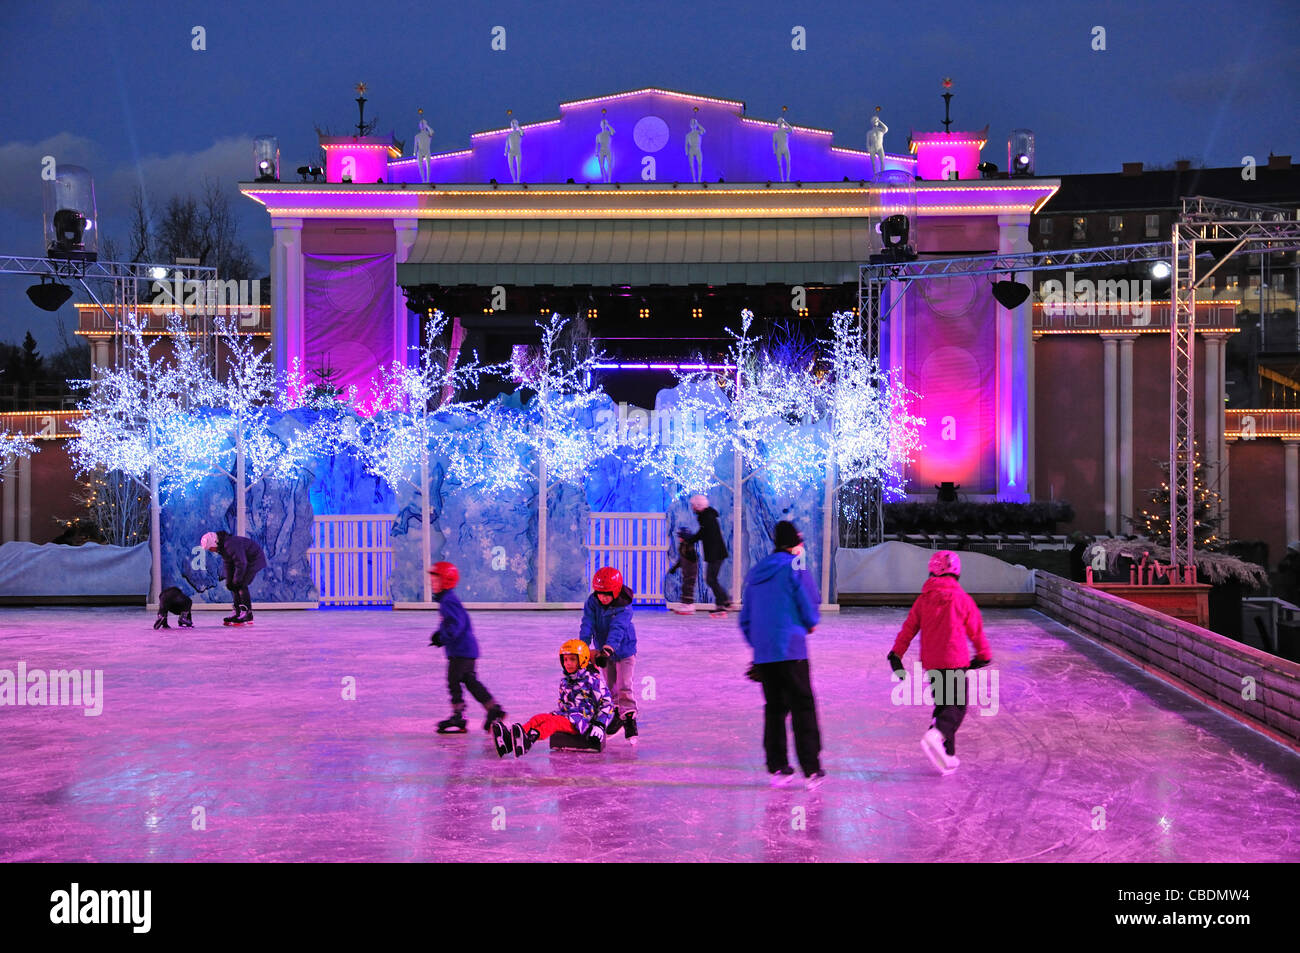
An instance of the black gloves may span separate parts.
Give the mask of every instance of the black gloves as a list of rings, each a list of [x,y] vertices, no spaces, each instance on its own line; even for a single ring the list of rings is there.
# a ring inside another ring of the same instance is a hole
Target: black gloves
[[[761,683],[763,679],[757,667],[755,664],[751,664],[745,673],[745,677],[752,681]]]
[[[984,667],[991,664],[992,659],[981,659],[977,658],[972,659],[969,665],[969,669],[976,669]]]
[[[604,668],[609,664],[613,657],[613,652],[610,647],[606,646],[594,655],[592,661],[599,668]]]
[[[894,677],[900,680],[906,679],[906,671],[901,659],[892,650],[886,655],[893,672]]]
[[[430,646],[440,647],[444,644],[439,632],[435,631],[432,635],[430,641]]]

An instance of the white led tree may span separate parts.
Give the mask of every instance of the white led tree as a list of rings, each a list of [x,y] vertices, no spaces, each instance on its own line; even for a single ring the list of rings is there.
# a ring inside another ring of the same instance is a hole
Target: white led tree
[[[885,372],[865,349],[861,324],[852,312],[835,312],[831,319],[831,337],[827,344],[830,364],[819,381],[821,411],[827,421],[823,440],[815,455],[825,472],[822,549],[822,592],[828,594],[829,586],[832,513],[838,490],[847,483],[862,480],[879,485],[884,492],[901,492],[905,468],[920,447],[919,429],[926,422],[912,414],[911,407],[916,395],[905,386],[896,372]]]
[[[366,470],[395,489],[406,482],[420,490],[423,532],[421,551],[424,602],[429,602],[432,596],[428,572],[431,562],[430,458],[444,456],[450,460],[449,472],[465,484],[478,482],[488,474],[471,471],[462,433],[438,422],[435,416],[460,414],[475,420],[478,415],[478,404],[456,400],[455,395],[467,388],[476,388],[482,376],[498,369],[480,364],[476,353],[463,360],[457,349],[439,344],[449,321],[441,311],[434,311],[427,326],[425,340],[416,351],[416,361],[410,365],[396,361],[381,370],[374,384],[375,414],[361,424],[355,444]]]
[[[537,467],[538,513],[537,602],[546,602],[548,498],[550,490],[561,484],[581,485],[597,461],[613,450],[613,439],[590,425],[589,418],[604,399],[603,391],[591,382],[601,355],[574,342],[564,343],[566,319],[554,313],[546,324],[538,323],[542,331],[541,343],[529,360],[514,362],[515,379],[536,392],[520,413],[511,414],[499,407],[488,415],[487,424],[501,428],[491,439],[504,460],[512,451],[530,451]]]
[[[173,490],[203,476],[207,468],[204,457],[211,438],[192,410],[211,396],[209,376],[194,376],[187,367],[193,360],[177,314],[167,317],[173,341],[180,341],[180,352],[154,357],[144,333],[144,320],[133,312],[123,317],[124,359],[115,367],[101,369],[101,376],[94,380],[71,382],[88,393],[77,407],[83,414],[75,425],[78,435],[68,442],[69,454],[81,474],[101,469],[119,471],[142,487],[150,498],[150,532],[153,560],[150,601],[156,602],[161,586],[160,517],[162,498]]]
[[[26,459],[39,451],[35,443],[27,436],[21,433],[11,433],[6,430],[0,430],[0,482],[3,482],[4,474],[21,459]]]

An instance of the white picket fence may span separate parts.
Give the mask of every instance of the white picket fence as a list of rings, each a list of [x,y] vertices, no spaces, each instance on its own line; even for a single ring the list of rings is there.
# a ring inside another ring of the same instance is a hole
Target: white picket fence
[[[396,514],[367,514],[363,515],[316,515],[313,524],[313,545],[308,551],[313,581],[318,589],[320,606],[392,604],[391,579],[394,561],[391,531]]]
[[[591,577],[598,568],[611,565],[622,573],[626,585],[635,592],[635,604],[661,604],[665,602],[664,581],[669,559],[668,529],[665,513],[591,512],[588,519],[585,546],[587,557],[587,579]]]

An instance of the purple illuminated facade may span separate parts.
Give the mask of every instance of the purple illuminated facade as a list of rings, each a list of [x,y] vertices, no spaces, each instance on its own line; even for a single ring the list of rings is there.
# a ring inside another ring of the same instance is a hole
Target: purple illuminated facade
[[[425,290],[433,303],[456,317],[491,322],[488,300],[496,286],[515,297],[566,291],[578,297],[606,289],[655,289],[660,296],[645,331],[669,339],[683,332],[660,322],[678,290],[683,305],[727,287],[743,301],[788,297],[793,286],[830,290],[822,300],[855,303],[858,266],[880,248],[874,225],[887,214],[909,214],[918,251],[931,254],[1027,251],[1030,215],[1056,192],[1056,180],[981,181],[975,177],[984,135],[975,133],[913,133],[909,155],[887,154],[881,181],[874,181],[867,151],[835,144],[832,132],[792,124],[789,135],[790,181],[781,183],[774,146],[775,121],[747,117],[743,103],[654,88],[559,104],[558,116],[520,123],[520,184],[513,183],[507,156],[508,125],[472,135],[469,148],[432,154],[425,184],[416,157],[396,157],[388,140],[335,137],[326,142],[328,183],[244,183],[243,193],[266,206],[274,232],[272,329],[277,365],[333,368],[338,384],[364,386],[375,367],[406,355],[419,330],[402,291]],[[983,280],[955,279],[916,284],[884,327],[883,356],[920,395],[924,447],[909,477],[910,490],[925,494],[942,481],[957,482],[971,499],[1030,500],[1034,493],[1031,327],[1028,305],[1009,310],[995,305]],[[693,182],[685,140],[693,122],[699,123],[702,182]],[[610,128],[611,183],[603,184],[596,139],[603,119]],[[619,354],[615,363],[666,366],[682,362],[649,352]]]

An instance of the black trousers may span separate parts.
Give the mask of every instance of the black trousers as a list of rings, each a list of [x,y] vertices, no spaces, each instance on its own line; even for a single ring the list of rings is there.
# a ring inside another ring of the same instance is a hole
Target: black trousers
[[[947,755],[955,755],[955,734],[966,716],[967,702],[966,669],[953,670],[938,670],[942,680],[937,684],[931,684],[936,703],[933,713],[933,723],[943,736]]]
[[[251,598],[248,584],[238,586],[230,587],[235,608],[243,607],[251,608]]]
[[[820,770],[820,736],[813,693],[811,688],[809,662],[804,660],[764,663],[756,666],[761,677],[765,703],[765,719],[763,740],[768,771],[773,773],[789,765],[785,722],[788,715],[792,719],[796,754],[801,768],[806,776]]]
[[[687,605],[693,604],[695,600],[695,593],[698,574],[698,561],[680,560],[679,565],[682,576],[682,582],[680,603]]]
[[[472,658],[454,658],[448,658],[448,669],[447,676],[452,705],[457,712],[463,711],[465,706],[462,690],[462,684],[473,697],[487,708],[491,707],[494,703],[491,693],[477,678],[475,669],[477,660]]]
[[[716,606],[723,609],[731,607],[731,600],[729,594],[719,581],[718,576],[724,560],[717,561],[706,561],[706,582],[713,593]]]

